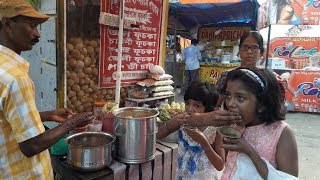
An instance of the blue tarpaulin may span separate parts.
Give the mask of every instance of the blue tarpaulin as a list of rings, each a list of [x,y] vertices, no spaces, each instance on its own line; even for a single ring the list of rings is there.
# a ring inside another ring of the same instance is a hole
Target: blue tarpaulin
[[[219,24],[223,25],[234,24],[240,24],[252,27],[255,30],[259,5],[256,0],[242,0],[241,2],[235,3],[220,3],[198,4],[182,4],[178,2],[170,3],[169,14],[169,18],[172,16],[187,29],[189,30],[195,27],[199,26],[208,25],[215,25]]]

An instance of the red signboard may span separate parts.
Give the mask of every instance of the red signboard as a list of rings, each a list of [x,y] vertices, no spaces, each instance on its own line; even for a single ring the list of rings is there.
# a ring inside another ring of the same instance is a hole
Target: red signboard
[[[282,77],[287,80],[288,84],[286,89],[286,105],[288,110],[290,111],[311,112],[315,112],[320,113],[320,71],[293,70],[274,70]]]
[[[148,69],[156,64],[159,64],[160,40],[163,5],[164,1],[160,0],[125,0],[124,16],[126,22],[126,18],[136,22],[135,26],[124,29],[123,40],[122,63],[122,85],[130,85],[134,84],[139,80],[144,79],[148,73]],[[101,25],[100,30],[100,38],[101,44],[100,48],[99,87],[115,87],[116,79],[117,60],[118,52],[118,34],[119,28],[105,25]],[[113,15],[119,15],[120,4],[120,0],[101,0],[101,12],[107,13]]]
[[[278,57],[286,60],[286,66],[287,68],[296,69],[301,69],[309,65],[309,57],[320,51],[320,46],[319,42],[320,38],[306,37],[282,37],[280,38],[276,38],[271,41],[270,50],[269,56],[274,57]]]

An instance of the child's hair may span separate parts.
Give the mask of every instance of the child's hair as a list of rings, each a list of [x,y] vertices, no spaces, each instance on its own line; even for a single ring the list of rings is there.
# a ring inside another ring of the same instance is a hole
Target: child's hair
[[[274,75],[271,71],[266,69],[250,68],[239,68],[229,72],[227,76],[225,86],[224,84],[223,92],[225,92],[228,80],[229,81],[239,80],[242,81],[249,91],[256,95],[257,101],[257,105],[256,112],[261,120],[266,123],[270,123],[281,120],[284,120],[286,114],[282,110],[282,97],[280,87],[278,82]],[[262,107],[263,110],[259,112],[257,107]]]
[[[198,101],[201,101],[205,107],[205,112],[208,112],[213,111],[217,103],[219,96],[219,94],[215,85],[211,83],[207,82],[196,81],[192,82],[190,86],[186,89],[184,97],[184,101],[186,101],[190,99]]]

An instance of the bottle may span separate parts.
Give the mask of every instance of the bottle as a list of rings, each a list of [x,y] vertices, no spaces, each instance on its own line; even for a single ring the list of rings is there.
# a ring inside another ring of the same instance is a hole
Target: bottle
[[[309,107],[309,112],[313,112],[314,110],[313,111],[313,106],[311,104]]]
[[[108,102],[95,102],[94,111],[94,115],[97,119],[98,120],[102,122],[102,130],[103,132],[107,132],[113,134],[114,134],[114,126],[115,120],[112,114],[110,113],[104,113],[102,110],[103,106]]]
[[[298,97],[294,97],[292,101],[293,101],[292,105],[293,103],[293,107],[294,111],[300,111],[300,106],[298,101]]]
[[[100,120],[103,115],[102,108],[105,104],[107,102],[95,102],[94,105],[93,111],[93,115],[95,116],[97,120]]]

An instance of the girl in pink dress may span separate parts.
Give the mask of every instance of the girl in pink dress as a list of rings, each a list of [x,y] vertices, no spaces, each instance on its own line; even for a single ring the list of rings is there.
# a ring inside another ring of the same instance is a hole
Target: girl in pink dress
[[[264,69],[259,69],[252,68],[248,69],[238,69],[230,71],[227,76],[225,88],[223,88],[224,94],[224,99],[226,107],[229,111],[241,113],[242,118],[242,122],[236,124],[242,128],[242,137],[238,139],[223,138],[223,142],[222,146],[227,152],[225,167],[222,178],[227,180],[232,179],[295,179],[298,175],[298,157],[296,141],[292,131],[284,121],[284,115],[281,110],[281,104],[282,102],[280,89],[276,79],[271,71]]]

